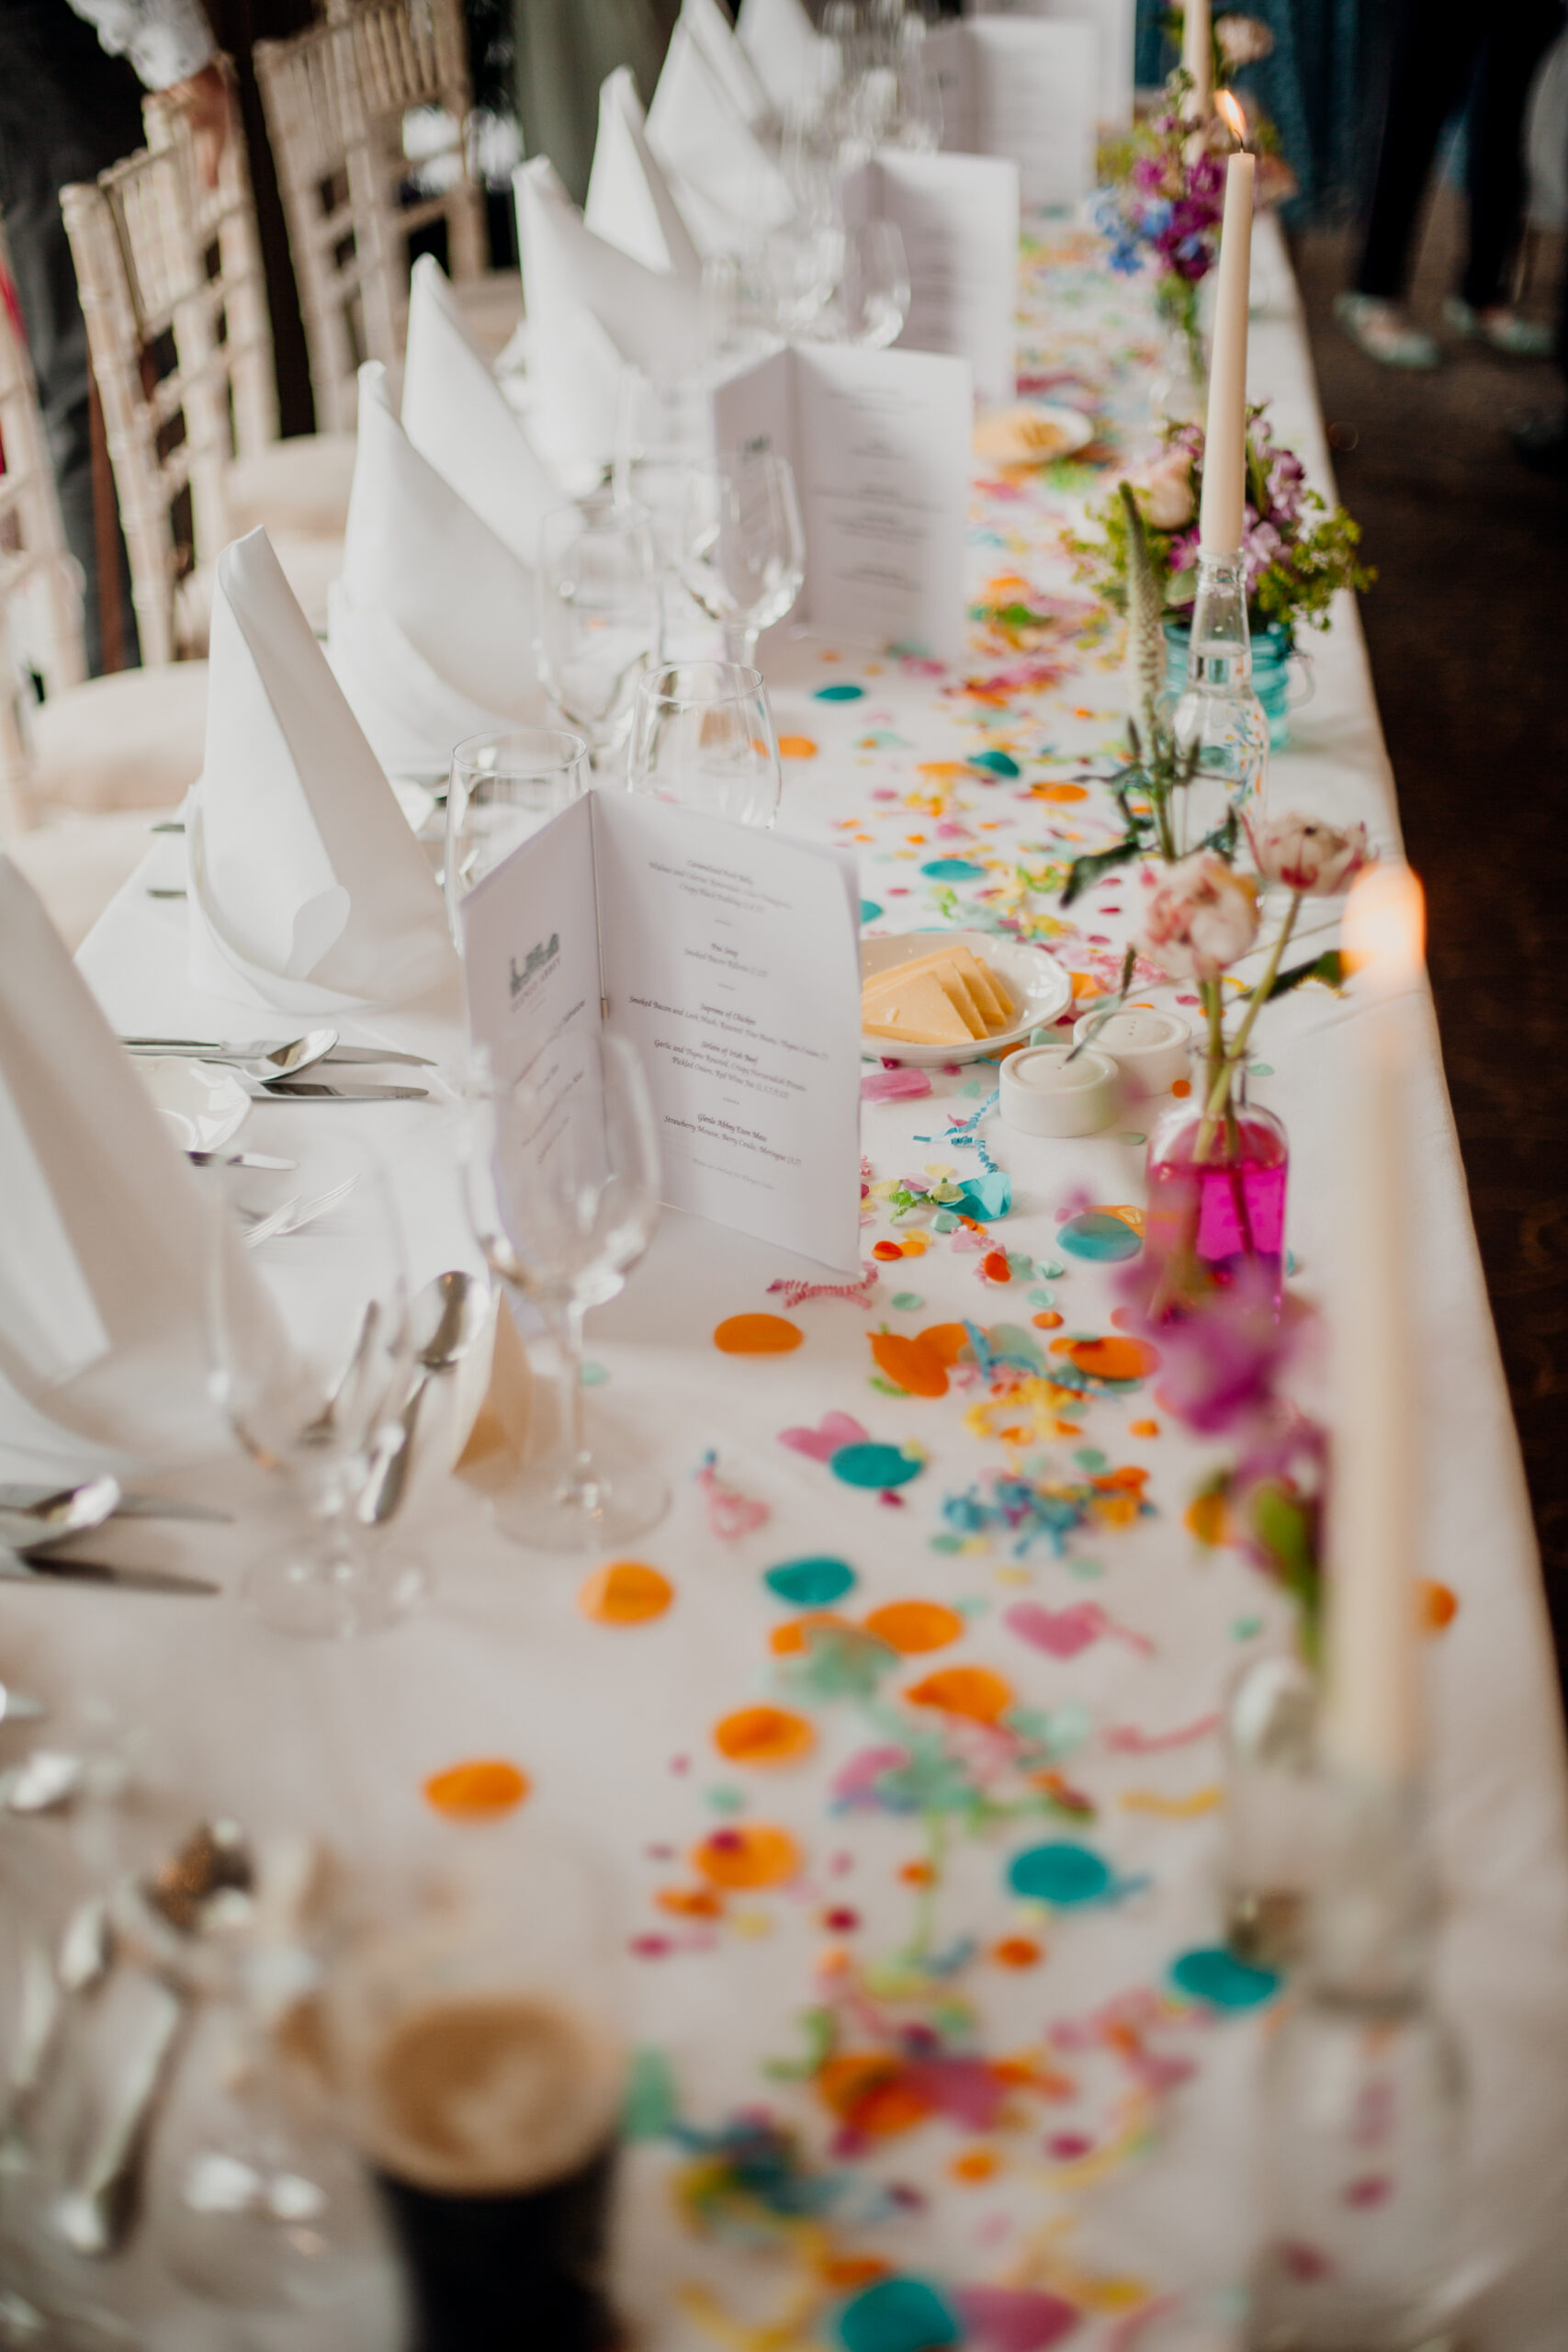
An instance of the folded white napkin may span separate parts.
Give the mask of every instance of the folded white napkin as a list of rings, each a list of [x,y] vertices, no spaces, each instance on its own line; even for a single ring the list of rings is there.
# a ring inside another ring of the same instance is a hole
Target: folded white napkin
[[[731,107],[750,128],[766,126],[772,111],[768,94],[754,64],[716,0],[682,0],[678,24],[694,42],[718,82]]]
[[[689,0],[672,35],[647,120],[648,141],[668,175],[694,238],[705,253],[740,251],[792,219],[795,208],[784,177],[715,62],[714,45],[698,38],[704,17],[688,15]],[[735,58],[745,57],[725,28]]]
[[[218,560],[210,633],[209,713],[204,769],[187,812],[192,978],[200,988],[234,1001],[302,1013],[406,1002],[456,978],[456,961],[434,878],[262,531],[226,548]]]
[[[648,143],[645,115],[631,70],[624,65],[608,76],[601,87],[597,135],[584,214],[590,231],[654,271],[671,272],[700,289],[703,264],[663,172]]]
[[[567,503],[565,492],[536,453],[522,420],[508,403],[482,354],[471,341],[446,277],[433,255],[423,255],[412,271],[401,402],[401,424],[412,447],[525,565],[536,561],[539,524],[545,514]]]
[[[197,1179],[33,892],[14,865],[0,855],[0,1332],[5,1436],[47,1455],[66,1435],[130,1457],[167,1457],[211,1451],[224,1433],[208,1392],[202,1207]]]
[[[412,445],[392,409],[384,368],[371,362],[361,368],[357,454],[345,536],[343,574],[329,600],[329,650],[333,669],[378,760],[392,774],[444,774],[456,742],[477,731],[538,720],[544,710],[533,654],[536,628],[534,573]]]
[[[783,116],[820,87],[823,45],[801,0],[742,0],[737,28],[738,40],[776,114]]]
[[[544,380],[551,364],[553,340],[571,315],[586,310],[595,317],[620,356],[659,379],[687,373],[702,350],[701,285],[676,271],[653,271],[590,230],[547,159],[536,158],[520,166],[514,176],[523,274],[530,328],[530,372]]]

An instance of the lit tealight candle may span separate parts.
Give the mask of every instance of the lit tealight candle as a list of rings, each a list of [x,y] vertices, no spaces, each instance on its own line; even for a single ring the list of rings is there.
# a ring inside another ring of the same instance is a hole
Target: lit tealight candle
[[[1105,1015],[1086,1014],[1075,1024],[1074,1038],[1080,1045],[1087,1040],[1116,1063],[1126,1091],[1145,1096],[1165,1093],[1174,1083],[1189,1078],[1191,1035],[1189,1023],[1179,1013],[1143,1007],[1125,1009]]]
[[[1329,1526],[1324,1748],[1330,1766],[1357,1781],[1388,1784],[1410,1779],[1419,1765],[1422,1746],[1416,1576],[1416,1358],[1407,1258],[1410,1156],[1403,1034],[1386,1001],[1415,987],[1422,967],[1424,913],[1420,885],[1405,866],[1379,865],[1358,881],[1348,902],[1341,940],[1346,963],[1356,972],[1363,1009],[1346,1039],[1353,1058],[1346,1101],[1337,1277],[1333,1292],[1336,1414]]]
[[[1117,1066],[1107,1054],[1091,1048],[1078,1051],[1064,1043],[1028,1047],[1008,1057],[1000,1065],[999,1108],[1003,1121],[1019,1131],[1037,1136],[1063,1138],[1089,1135],[1108,1126],[1116,1114],[1119,1092]]]

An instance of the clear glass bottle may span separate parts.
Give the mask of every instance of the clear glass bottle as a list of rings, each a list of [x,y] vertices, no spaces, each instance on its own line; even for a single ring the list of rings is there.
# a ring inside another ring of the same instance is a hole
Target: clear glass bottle
[[[1227,1695],[1223,1731],[1225,1795],[1225,1845],[1223,1863],[1226,1941],[1232,1952],[1250,1964],[1279,1970],[1293,1966],[1302,1955],[1310,1897],[1316,1881],[1321,1840],[1321,1785],[1317,1772],[1318,1684],[1306,1661],[1294,1650],[1272,1650],[1249,1660],[1235,1679]]]
[[[1147,1139],[1145,1258],[1158,1275],[1155,1295],[1161,1314],[1177,1316],[1216,1288],[1250,1286],[1278,1312],[1282,1299],[1285,1261],[1284,1228],[1290,1152],[1285,1128],[1272,1112],[1247,1102],[1245,1071],[1235,1071],[1226,1105],[1211,1118],[1201,1075],[1195,1077],[1192,1096],[1175,1102],[1159,1116]]]
[[[1173,797],[1173,818],[1180,854],[1193,852],[1224,824],[1228,812],[1260,814],[1265,792],[1269,741],[1269,721],[1253,686],[1243,556],[1200,553],[1185,685],[1176,701],[1171,720],[1179,747],[1185,752],[1198,746],[1198,768],[1190,785]]]
[[[1253,2287],[1247,2352],[1451,2352],[1462,2081],[1456,2048],[1431,1994],[1434,1910],[1418,1795],[1410,1786],[1368,1787],[1330,1781],[1325,1792],[1325,1853],[1322,1883],[1311,1904],[1307,1955],[1299,1989],[1273,2040],[1266,2064],[1263,2143],[1267,2229]]]

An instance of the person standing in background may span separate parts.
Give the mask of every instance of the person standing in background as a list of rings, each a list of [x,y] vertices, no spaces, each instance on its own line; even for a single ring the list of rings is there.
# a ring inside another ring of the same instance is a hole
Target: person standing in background
[[[210,28],[195,0],[0,0],[0,201],[18,303],[36,376],[67,544],[85,573],[84,624],[89,672],[96,676],[104,666],[93,495],[90,373],[86,332],[58,198],[62,186],[88,179],[142,145],[141,89],[175,90],[191,107],[202,168],[214,178],[228,127],[228,99]]]
[[[548,156],[576,204],[585,200],[597,129],[599,90],[604,80],[622,63],[631,66],[645,107],[651,99],[678,11],[679,0],[513,0],[518,104],[526,156]]]
[[[1434,339],[1414,324],[1404,309],[1416,224],[1442,128],[1469,89],[1468,150],[1469,247],[1461,288],[1443,306],[1449,326],[1508,356],[1540,357],[1552,349],[1552,330],[1519,317],[1507,302],[1506,276],[1519,234],[1524,192],[1523,121],[1532,75],[1562,23],[1562,0],[1397,0],[1389,96],[1366,239],[1355,289],[1339,295],[1335,311],[1357,347],[1383,366],[1411,369],[1434,368],[1442,356]]]

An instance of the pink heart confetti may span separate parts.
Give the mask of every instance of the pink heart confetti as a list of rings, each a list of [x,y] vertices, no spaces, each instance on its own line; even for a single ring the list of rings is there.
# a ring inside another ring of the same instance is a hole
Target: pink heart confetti
[[[882,1102],[926,1097],[933,1091],[930,1077],[923,1069],[898,1066],[874,1070],[862,1078],[862,1100]]]
[[[1069,1659],[1103,1637],[1121,1639],[1145,1654],[1152,1654],[1155,1645],[1145,1637],[1114,1623],[1096,1602],[1085,1600],[1055,1612],[1032,1600],[1015,1603],[1005,1614],[1004,1623],[1021,1638],[1056,1658]]]
[[[842,1447],[868,1442],[870,1432],[852,1416],[837,1411],[829,1411],[816,1429],[798,1427],[789,1428],[779,1433],[779,1442],[816,1461],[826,1463]]]
[[[1078,2324],[1082,2314],[1077,2306],[1047,2291],[992,2287],[957,2289],[951,2298],[964,2325],[967,2338],[980,2352],[1044,2352],[1064,2340]]]

